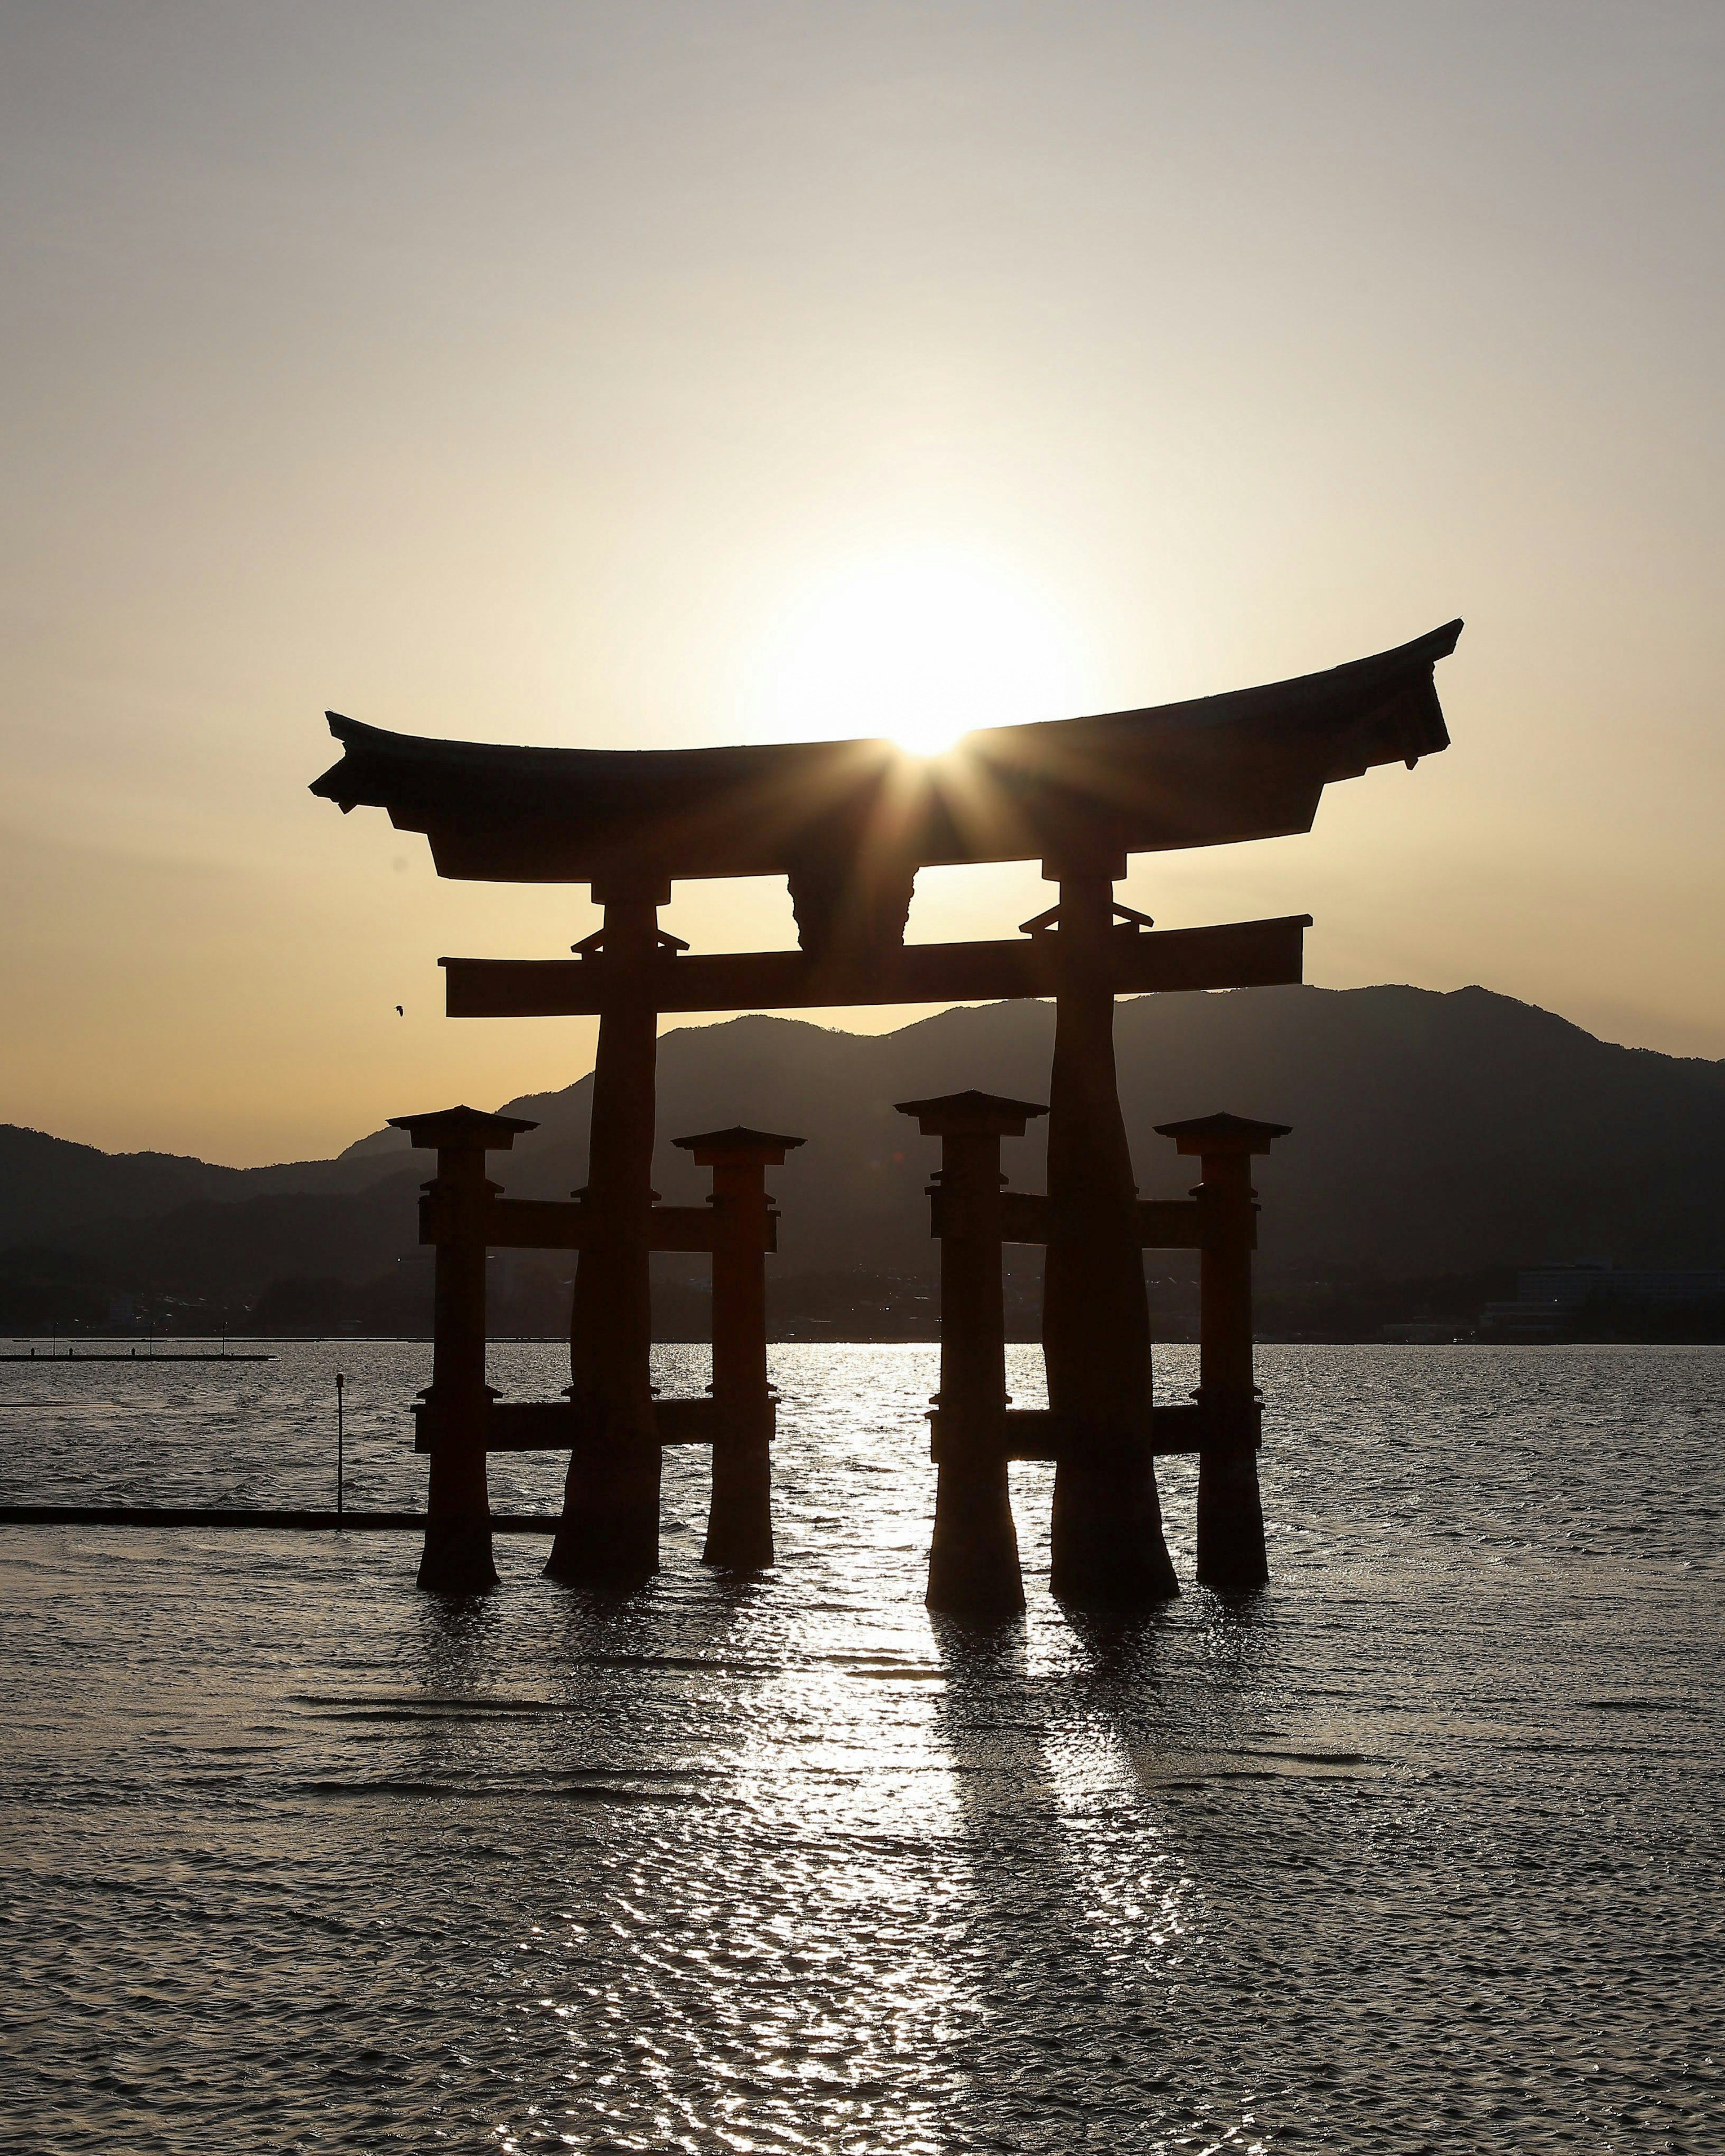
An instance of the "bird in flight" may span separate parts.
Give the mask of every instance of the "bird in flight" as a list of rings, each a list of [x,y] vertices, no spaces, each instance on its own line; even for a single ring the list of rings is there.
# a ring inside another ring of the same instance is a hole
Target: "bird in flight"
[[[404,1015],[403,1007],[398,1004],[396,1007],[398,1015]]]

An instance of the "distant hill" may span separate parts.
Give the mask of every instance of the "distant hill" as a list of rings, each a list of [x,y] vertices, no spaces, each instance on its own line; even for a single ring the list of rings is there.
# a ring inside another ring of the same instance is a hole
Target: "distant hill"
[[[1475,987],[1449,993],[1383,986],[1346,992],[1305,988],[1142,998],[1119,1006],[1116,1040],[1122,1106],[1144,1194],[1183,1194],[1194,1174],[1153,1126],[1217,1108],[1292,1123],[1294,1134],[1256,1167],[1265,1257],[1276,1263],[1368,1265],[1412,1276],[1603,1253],[1621,1265],[1703,1265],[1725,1262],[1725,1065],[1606,1045],[1558,1016]],[[787,1267],[918,1266],[928,1263],[924,1186],[938,1153],[891,1104],[969,1085],[1045,1101],[1054,1020],[1049,1004],[1009,1004],[947,1012],[886,1035],[859,1037],[765,1016],[668,1034],[661,1042],[656,1185],[669,1202],[689,1202],[706,1183],[669,1140],[736,1120],[805,1135],[809,1144],[772,1178],[783,1209],[780,1257]],[[496,1166],[499,1178],[520,1195],[557,1195],[585,1180],[590,1078],[507,1106],[542,1123]],[[1037,1127],[1003,1150],[1007,1173],[1017,1188],[1042,1187],[1046,1142]]]
[[[1266,1270],[1373,1269],[1404,1279],[1599,1254],[1623,1265],[1683,1266],[1725,1264],[1725,1065],[1611,1046],[1553,1014],[1475,987],[1446,994],[1384,986],[1346,992],[1301,988],[1144,998],[1120,1005],[1117,1030],[1122,1103],[1145,1194],[1180,1194],[1194,1177],[1152,1125],[1218,1107],[1292,1123],[1295,1132],[1258,1170]],[[708,1179],[670,1144],[675,1136],[739,1122],[804,1135],[809,1143],[770,1178],[782,1206],[779,1274],[921,1273],[932,1269],[923,1191],[938,1150],[892,1109],[894,1101],[972,1086],[1045,1100],[1054,1012],[1044,1004],[949,1010],[886,1035],[856,1035],[766,1015],[669,1032],[660,1041],[657,1187],[669,1203],[698,1200]],[[0,1243],[70,1254],[111,1286],[245,1296],[287,1276],[370,1281],[413,1248],[414,1187],[431,1166],[388,1132],[361,1141],[336,1160],[239,1171],[159,1154],[114,1156],[30,1132],[0,1129]],[[505,1105],[541,1124],[493,1169],[512,1195],[562,1196],[584,1182],[591,1078]],[[1017,1188],[1042,1187],[1043,1139],[1005,1146],[1007,1172]]]
[[[19,1126],[0,1124],[0,1248],[57,1240],[69,1226],[144,1218],[200,1200],[227,1204],[270,1194],[352,1192],[402,1169],[406,1147],[400,1134],[392,1132],[359,1142],[333,1159],[240,1169],[213,1164],[193,1158],[147,1152],[118,1155]]]
[[[67,1229],[95,1219],[136,1218],[195,1200],[226,1194],[237,1183],[239,1173],[192,1158],[154,1152],[115,1155],[19,1126],[0,1125],[0,1245],[55,1240]]]

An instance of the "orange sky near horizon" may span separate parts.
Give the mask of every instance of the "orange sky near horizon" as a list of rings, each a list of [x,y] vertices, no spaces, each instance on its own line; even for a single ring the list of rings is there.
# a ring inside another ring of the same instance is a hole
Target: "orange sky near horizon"
[[[438,955],[557,956],[595,922],[584,891],[440,884],[421,840],[305,793],[333,757],[324,707],[402,731],[574,745],[655,747],[868,732],[922,740],[968,724],[1153,704],[1333,665],[1466,616],[1460,650],[1438,670],[1453,748],[1331,789],[1310,837],[1135,861],[1122,896],[1168,926],[1309,911],[1308,979],[1488,986],[1636,1045],[1725,1057],[1722,725],[1721,187],[1725,15],[1707,6],[964,4],[372,0],[362,6],[21,0],[0,18],[8,516],[0,533],[8,780],[0,814],[6,1009],[0,1117],[98,1144],[247,1162],[326,1154],[397,1112],[567,1084],[591,1064],[591,1022],[444,1020]],[[1048,899],[1033,865],[922,875],[911,936],[1001,935]],[[788,943],[783,885],[678,886],[664,922],[702,949]]]

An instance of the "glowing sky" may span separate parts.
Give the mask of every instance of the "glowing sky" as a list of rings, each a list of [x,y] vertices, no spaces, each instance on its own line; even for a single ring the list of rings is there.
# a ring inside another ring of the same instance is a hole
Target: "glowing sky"
[[[1721,824],[1721,156],[1725,14],[1715,5],[1189,5],[614,0],[614,5],[14,0],[0,14],[5,444],[3,1117],[112,1147],[158,1146],[240,1162],[327,1151],[397,1111],[566,1083],[591,1060],[587,1021],[454,1024],[440,1018],[439,952],[556,956],[595,922],[583,892],[439,884],[421,841],[311,798],[305,785],[332,759],[324,706],[393,728],[506,740],[623,747],[930,729],[1156,702],[1331,665],[1466,615],[1460,653],[1439,670],[1455,748],[1332,790],[1311,838],[1137,862],[1122,895],[1169,925],[1310,910],[1310,979],[1487,984],[1630,1043],[1725,1055]],[[1048,900],[1034,866],[924,874],[911,936],[1003,933]],[[684,885],[663,918],[700,948],[788,942],[783,886]]]

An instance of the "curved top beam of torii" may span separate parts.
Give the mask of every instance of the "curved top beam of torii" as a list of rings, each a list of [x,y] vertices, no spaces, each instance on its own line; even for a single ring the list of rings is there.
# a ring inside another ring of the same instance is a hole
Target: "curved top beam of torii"
[[[917,866],[1025,859],[1091,860],[1296,834],[1310,828],[1325,783],[1442,750],[1449,742],[1433,680],[1434,665],[1455,647],[1459,619],[1393,650],[1287,681],[1163,706],[973,732],[942,757],[922,760],[879,738],[644,752],[509,747],[396,735],[330,713],[344,756],[310,790],[341,806],[382,806],[397,828],[426,834],[440,875],[529,883],[786,875],[810,891],[863,885],[905,894]]]

